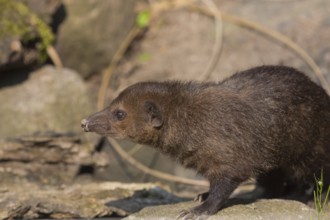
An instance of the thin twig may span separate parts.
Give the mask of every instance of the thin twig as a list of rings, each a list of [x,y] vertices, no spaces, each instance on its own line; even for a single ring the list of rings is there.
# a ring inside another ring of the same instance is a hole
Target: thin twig
[[[143,146],[144,145],[137,144],[135,145],[134,145],[132,149],[127,153],[132,156],[140,150]]]
[[[49,46],[48,48],[47,46],[47,53],[49,57],[52,61],[55,67],[61,69],[59,68],[63,68],[63,64],[56,50],[53,46]]]
[[[270,29],[263,26],[257,23],[232,15],[223,12],[219,13],[219,11],[212,10],[188,0],[173,0],[171,1],[167,0],[163,0],[165,1],[160,1],[151,5],[151,11],[155,13],[152,14],[156,15],[160,12],[175,8],[175,9],[187,7],[194,10],[209,16],[215,17],[242,27],[251,29],[263,34],[285,45],[303,59],[306,63],[312,70],[316,76],[319,80],[321,84],[328,92],[330,95],[330,86],[319,67],[315,62],[311,56],[301,47],[296,43],[286,36],[275,30]]]
[[[133,166],[146,173],[155,177],[169,181],[175,182],[192,185],[203,186],[208,186],[209,184],[205,181],[189,179],[181,177],[176,176],[162,172],[155,170],[149,168],[139,162],[125,152],[118,143],[117,141],[111,138],[108,138],[108,140],[113,147],[122,158]]]
[[[220,58],[221,53],[222,49],[223,35],[223,26],[221,13],[220,11],[212,0],[203,0],[204,4],[208,6],[210,10],[212,10],[214,14],[219,14],[219,16],[214,16],[215,30],[215,43],[213,49],[212,55],[210,61],[209,61],[207,66],[203,73],[201,75],[203,80],[205,80],[209,79],[217,64]]]
[[[243,27],[252,29],[272,38],[284,44],[302,58],[312,70],[318,78],[323,87],[327,90],[330,95],[330,85],[328,84],[319,67],[307,52],[302,49],[299,45],[286,36],[282,34],[277,31],[267,28],[261,25],[251,21],[246,20],[236,16],[227,14],[222,12],[222,14],[215,13],[209,9],[205,7],[195,4],[190,4],[189,7],[194,10],[205,14],[209,16],[215,16],[227,21]]]
[[[104,109],[104,105],[106,97],[106,91],[108,87],[112,74],[116,68],[119,62],[130,45],[131,43],[141,31],[141,30],[143,30],[136,26],[134,26],[124,40],[114,55],[110,64],[103,72],[103,76],[99,90],[98,97],[97,106],[98,110]]]

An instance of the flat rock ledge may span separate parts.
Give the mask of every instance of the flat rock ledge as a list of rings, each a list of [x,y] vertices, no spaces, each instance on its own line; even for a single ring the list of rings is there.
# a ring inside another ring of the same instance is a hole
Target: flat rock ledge
[[[147,206],[165,204],[176,203],[183,200],[174,196],[155,184],[148,183],[144,184],[129,184],[114,182],[102,182],[98,183],[87,183],[68,185],[64,185],[56,187],[52,186],[40,186],[30,183],[26,183],[14,184],[0,187],[0,219],[4,220],[11,219],[85,219],[117,217],[123,217],[138,211]]]
[[[237,219],[251,220],[313,220],[321,219],[326,220],[330,219],[330,210],[327,211],[322,217],[318,218],[314,210],[300,202],[290,200],[274,199],[269,200],[263,199],[252,203],[246,204],[238,204],[227,207],[213,216],[211,216],[206,220],[213,220],[217,219],[226,220],[239,220]],[[191,208],[199,204],[196,202],[183,202],[176,204],[155,206],[151,207],[146,207],[139,212],[129,216],[124,220],[149,220],[158,219],[165,220],[176,219],[181,210]]]
[[[170,193],[157,184],[149,183],[136,183],[102,182],[65,184],[57,186],[44,186],[29,182],[16,183],[0,185],[0,219],[6,220],[11,219],[84,219],[105,218],[109,219],[123,217],[127,220],[146,220],[159,219],[164,220],[176,218],[181,210],[191,208],[199,203],[197,202],[183,202],[188,200],[179,198]],[[322,217],[317,216],[314,210],[302,203],[295,201],[275,199],[269,200],[258,200],[254,202],[249,202],[246,200],[233,198],[229,200],[228,206],[213,216],[206,219],[211,220],[217,219],[226,220],[236,220],[240,219],[249,220],[316,220],[330,220],[330,209],[328,209]]]

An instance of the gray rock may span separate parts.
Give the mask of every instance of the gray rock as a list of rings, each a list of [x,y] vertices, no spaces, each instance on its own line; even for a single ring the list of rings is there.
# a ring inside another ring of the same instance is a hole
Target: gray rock
[[[68,219],[89,218],[116,216],[124,216],[137,211],[148,205],[157,204],[166,204],[180,201],[178,199],[155,184],[128,184],[112,182],[97,183],[77,184],[62,187],[40,187],[30,183],[13,184],[6,186],[5,190],[0,191],[0,219],[32,219],[41,218]],[[115,201],[126,201],[120,204]]]
[[[56,13],[60,13],[58,11],[61,6],[62,8],[62,0],[46,0],[42,1],[36,0],[22,0],[26,5],[44,21],[48,24],[50,24],[54,23],[54,17],[56,17]]]
[[[219,219],[224,220],[235,220],[239,219],[250,220],[270,220],[274,219],[283,220],[294,220],[303,219],[305,220],[318,219],[315,213],[315,211],[304,204],[296,201],[285,200],[275,199],[270,200],[261,200],[248,204],[239,204],[235,205],[225,208],[219,212],[215,215],[206,219],[211,220]],[[190,208],[198,204],[196,202],[187,202],[171,205],[164,205],[160,206],[148,207],[144,209],[139,212],[129,216],[124,220],[136,220],[134,219],[144,220],[159,219],[166,220],[175,219],[179,214],[181,210]],[[324,219],[328,219],[330,216],[330,211],[324,217]]]
[[[111,61],[111,59],[118,47],[133,25],[135,20],[134,8],[135,0],[115,1],[83,0],[79,1],[68,1],[63,1],[67,12],[67,18],[61,26],[59,32],[56,48],[65,66],[76,70],[86,77],[105,68]]]
[[[6,140],[0,139],[0,186],[5,186],[26,181],[33,182],[40,184],[44,184],[59,185],[72,182],[81,172],[82,167],[92,167],[94,171],[107,165],[108,159],[102,152],[95,152],[94,147],[89,144],[77,135],[71,134],[61,134],[48,132],[43,134],[36,134],[31,136],[27,136]]]
[[[158,16],[144,36],[138,47],[134,47],[129,56],[121,65],[113,76],[113,87],[113,94],[138,81],[178,79],[183,80],[205,80],[203,74],[211,58],[215,43],[214,20],[197,12],[183,9],[179,10],[171,10]],[[280,32],[297,43],[319,64],[325,76],[329,78],[329,36],[330,32],[329,23],[329,15],[330,1],[320,0],[307,1],[303,4],[299,1],[272,1],[266,0],[262,1],[228,1],[214,0],[219,10],[260,24],[270,29]],[[209,80],[218,81],[227,77],[238,71],[262,64],[282,64],[295,67],[304,71],[314,79],[317,79],[301,58],[280,43],[252,30],[240,27],[224,19],[223,26],[222,52],[217,65]]]
[[[15,86],[5,87],[0,90],[0,137],[9,137],[32,133],[38,131],[44,131],[51,130],[59,132],[65,132],[74,131],[81,132],[80,124],[80,120],[93,111],[93,107],[92,103],[88,98],[85,84],[78,74],[68,69],[55,69],[50,66],[46,66],[30,74],[29,79],[23,83]]]
[[[5,37],[0,40],[0,67],[5,65],[8,63],[10,55],[15,52],[15,48],[12,47],[13,42],[17,42],[17,36],[15,40],[15,37]],[[17,48],[18,50],[20,49],[20,45],[19,43]],[[1,72],[0,74],[1,76]]]
[[[0,64],[0,75],[6,71],[28,68],[35,66],[46,61],[47,58],[46,49],[53,41],[54,37],[51,29],[55,30],[60,21],[55,24],[53,20],[61,5],[61,1],[57,0],[47,0],[43,1],[29,0],[16,1],[4,0],[0,2]],[[48,27],[51,23],[53,27]]]

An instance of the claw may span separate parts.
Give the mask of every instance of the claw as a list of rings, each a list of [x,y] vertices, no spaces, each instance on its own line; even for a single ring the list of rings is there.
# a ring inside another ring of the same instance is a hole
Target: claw
[[[200,203],[205,201],[207,198],[209,194],[209,192],[205,192],[207,193],[202,193],[197,195],[194,199],[194,201],[200,202]]]
[[[197,216],[190,210],[182,210],[178,216],[177,215],[177,219],[184,220],[194,220],[199,216]]]
[[[195,213],[191,210],[182,210],[178,216],[176,218],[177,220],[181,219],[179,220],[205,220],[210,216],[206,215],[200,215]]]

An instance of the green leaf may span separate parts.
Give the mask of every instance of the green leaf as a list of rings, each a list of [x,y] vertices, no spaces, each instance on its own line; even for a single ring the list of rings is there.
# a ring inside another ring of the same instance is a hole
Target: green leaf
[[[139,12],[139,14],[137,16],[136,22],[137,26],[141,28],[145,28],[149,25],[150,17],[150,12],[146,10]]]

